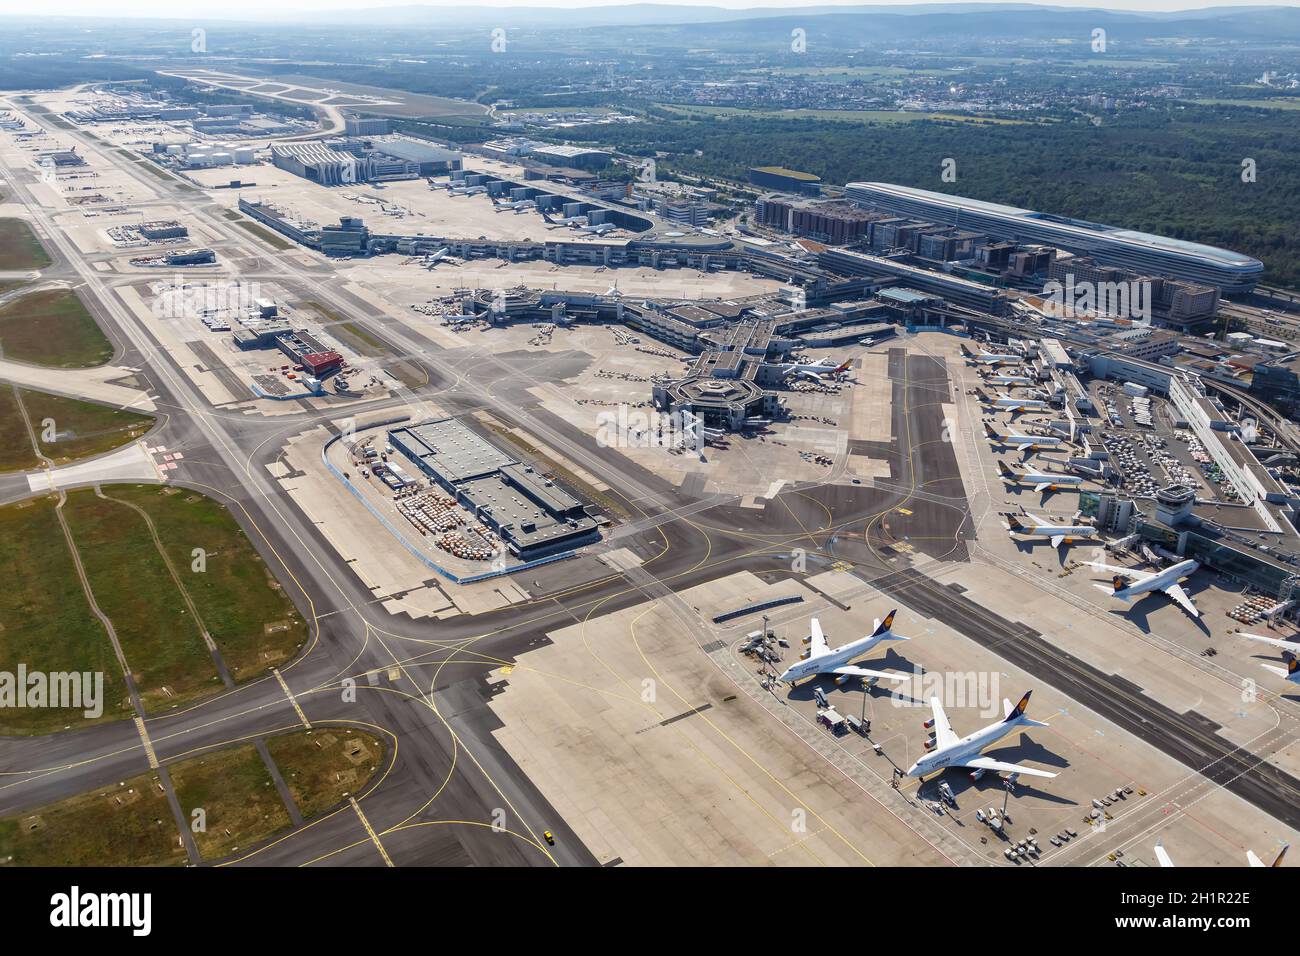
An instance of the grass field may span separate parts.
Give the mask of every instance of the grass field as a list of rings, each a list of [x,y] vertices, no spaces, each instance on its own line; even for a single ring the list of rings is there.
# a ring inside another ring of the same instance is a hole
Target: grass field
[[[156,711],[203,696],[220,687],[217,669],[201,633],[206,627],[235,680],[248,679],[291,657],[305,638],[307,628],[237,524],[218,503],[199,494],[169,487],[120,485],[104,488],[105,499],[88,490],[71,492],[66,510],[93,590],[103,610],[113,622],[147,710]],[[196,622],[177,586],[178,579],[203,621]],[[136,507],[149,516],[163,550],[161,554],[147,523]],[[195,563],[194,548],[204,551],[202,570]],[[173,578],[162,553],[169,558],[178,578]]]
[[[307,638],[307,626],[239,525],[219,503],[189,490],[138,485],[112,487],[105,493],[135,505],[150,515],[163,545],[236,682],[256,676],[292,657]],[[206,554],[204,571],[193,571],[194,548],[202,548]]]
[[[203,696],[221,687],[216,667],[191,614],[183,603],[145,523],[124,504],[97,497],[92,489],[70,492],[65,512],[96,600],[113,624],[147,711],[157,711]],[[104,494],[115,494],[119,489],[109,487]]]
[[[40,463],[33,450],[25,422],[20,412],[14,387],[7,384],[0,384],[0,472],[32,469],[38,467]]]
[[[299,303],[299,307],[309,309],[317,313],[325,323],[335,323],[345,321],[345,317],[336,310],[319,302],[312,300],[306,300]]]
[[[47,268],[51,264],[51,260],[28,224],[23,220],[12,218],[0,218],[0,271],[11,271]]]
[[[43,453],[58,465],[110,451],[145,434],[153,424],[153,417],[96,404],[34,391],[18,390]],[[30,437],[21,414],[14,386],[0,384],[0,472],[38,468],[42,464],[31,448]],[[51,421],[55,440],[50,442],[43,441],[46,421]]]
[[[160,866],[185,864],[186,858],[173,815],[156,774],[151,772],[26,813],[0,819],[0,866]],[[211,862],[252,846],[290,827],[290,815],[253,743],[245,743],[168,764],[168,769],[186,822],[195,820],[194,810],[202,810],[203,829],[192,834],[202,857]],[[332,727],[268,737],[267,746],[305,820],[309,820],[342,803],[348,794],[360,793],[384,761],[384,745],[370,733]]]
[[[219,859],[252,846],[290,827],[290,817],[264,764],[251,743],[183,761],[170,769],[184,815],[190,819],[195,808],[202,808],[206,815],[206,832],[194,834],[200,853],[207,860]],[[304,819],[311,819],[346,799],[345,793],[358,793],[382,762],[384,751],[379,741],[370,734],[334,728],[320,728],[313,731],[299,731],[267,739],[268,749]]]
[[[91,612],[75,572],[55,512],[55,498],[39,498],[0,508],[0,577],[6,584],[0,591],[0,669],[13,674],[21,663],[30,671],[59,671],[96,672],[103,673],[103,720],[121,718],[130,712],[119,665],[105,631]],[[28,735],[49,733],[87,722],[81,710],[7,708],[0,710],[0,735]]]
[[[105,364],[112,356],[114,348],[75,293],[65,290],[48,290],[30,294],[10,302],[0,309],[0,348],[6,358],[54,368],[86,368]]]
[[[335,326],[332,332],[346,339],[363,354],[372,355],[387,353],[389,350],[383,341],[358,324],[350,322],[346,322]]]
[[[278,250],[286,250],[294,248],[295,244],[258,224],[244,219],[234,219],[234,223]]]
[[[192,819],[195,809],[202,809],[205,819],[205,830],[193,834],[200,853],[206,860],[220,859],[241,848],[247,848],[290,826],[290,817],[261,758],[251,743],[183,761],[169,769],[185,819]]]
[[[43,454],[59,464],[103,453],[128,443],[146,434],[154,422],[153,417],[84,401],[23,389],[22,398]],[[43,422],[53,421],[54,441],[44,442],[45,430]]]
[[[90,793],[83,794],[20,816],[0,818],[0,866],[178,866],[187,860],[170,807],[156,775],[151,772]]]
[[[147,711],[156,712],[221,688],[217,667],[185,598],[189,598],[236,681],[250,679],[292,657],[307,637],[307,626],[236,522],[216,501],[196,493],[164,486],[108,485],[100,498],[90,489],[70,492],[64,510],[96,602],[113,623]],[[0,569],[9,584],[0,595],[0,669],[13,671],[20,662],[41,670],[100,670],[105,672],[107,716],[124,716],[121,672],[102,627],[91,615],[49,498],[0,507]],[[0,733],[37,733],[61,728],[72,721],[54,711],[8,711],[0,722]],[[203,566],[195,565],[195,548],[205,553]],[[152,521],[158,545],[144,516]],[[163,554],[177,574],[174,579]]]
[[[305,819],[310,819],[345,801],[348,795],[357,796],[384,761],[384,746],[373,734],[323,726],[311,733],[292,733],[269,738],[267,746],[290,791],[295,803]]]

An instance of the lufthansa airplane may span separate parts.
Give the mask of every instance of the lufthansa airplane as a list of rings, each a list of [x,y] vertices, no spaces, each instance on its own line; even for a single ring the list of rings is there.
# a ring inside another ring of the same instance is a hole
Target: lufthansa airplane
[[[801,659],[780,675],[780,680],[793,686],[802,678],[820,674],[834,674],[835,683],[840,686],[852,677],[860,677],[874,684],[879,680],[901,681],[908,679],[909,675],[895,672],[877,671],[856,666],[850,662],[867,653],[882,642],[911,639],[891,632],[896,610],[892,610],[883,621],[876,620],[871,634],[834,649],[830,648],[817,618],[812,618],[810,624],[811,633],[804,641],[810,646]]]
[[[1028,718],[1025,713],[1032,691],[1025,694],[1013,709],[1008,699],[1003,701],[1008,715],[1000,721],[959,739],[954,732],[938,698],[931,698],[932,719],[924,723],[925,728],[932,729],[932,736],[924,745],[927,752],[908,769],[906,775],[917,777],[952,767],[970,768],[972,779],[977,780],[986,771],[1005,772],[1049,778],[1057,777],[1055,773],[992,759],[980,755],[982,750],[1022,727],[1047,727],[1045,723]]]

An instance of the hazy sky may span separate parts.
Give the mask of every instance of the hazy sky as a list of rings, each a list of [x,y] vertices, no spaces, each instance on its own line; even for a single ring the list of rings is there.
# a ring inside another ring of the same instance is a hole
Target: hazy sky
[[[245,16],[256,18],[272,14],[306,14],[316,10],[346,10],[422,4],[393,0],[223,0],[219,3],[212,0],[43,0],[38,4],[16,0],[0,0],[0,14],[89,16],[230,19]],[[1270,0],[1100,0],[1054,0],[1048,5],[1137,10],[1178,10],[1213,6],[1268,5]],[[818,5],[849,5],[856,2],[887,4],[917,2],[913,0],[710,0],[706,2],[691,0],[651,0],[655,2],[687,6],[702,5],[732,8],[791,7]],[[619,0],[504,0],[490,3],[469,2],[432,4],[428,6],[481,7],[507,6],[528,7],[580,7],[615,5]],[[1298,5],[1300,0],[1274,0],[1273,5]]]

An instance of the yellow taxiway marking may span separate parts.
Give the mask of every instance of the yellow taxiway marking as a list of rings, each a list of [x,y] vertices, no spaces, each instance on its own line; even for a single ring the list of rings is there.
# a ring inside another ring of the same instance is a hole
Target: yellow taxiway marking
[[[365,816],[354,796],[349,796],[349,802],[372,841],[383,859],[386,866],[393,869],[394,865],[376,833]]]
[[[147,756],[148,762],[151,769],[157,769],[159,765],[155,750],[149,737],[143,720],[139,715],[133,718]]]
[[[278,669],[273,668],[272,672],[289,700],[305,729],[311,730],[312,726],[304,713],[287,683]]]

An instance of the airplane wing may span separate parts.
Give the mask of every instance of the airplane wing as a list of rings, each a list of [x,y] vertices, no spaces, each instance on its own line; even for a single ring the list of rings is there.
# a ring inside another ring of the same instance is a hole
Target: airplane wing
[[[1241,632],[1239,636],[1262,642],[1285,650],[1289,650],[1295,653],[1300,653],[1300,644],[1288,640]]]
[[[1247,857],[1250,867],[1256,867],[1266,868],[1273,867],[1280,867],[1283,859],[1289,846],[1284,843],[1280,851],[1272,864],[1266,864],[1251,850],[1247,850]]]
[[[1161,867],[1167,868],[1176,867],[1170,856],[1161,843],[1157,842],[1154,847],[1154,850]]]
[[[821,627],[819,620],[816,618],[812,618],[811,623],[810,648],[811,653],[810,656],[815,657],[827,653],[828,649],[828,644]]]
[[[1054,549],[1059,549],[1062,543],[1066,540],[1066,536],[1062,534],[1052,536],[1051,540],[1051,544]]]
[[[1052,772],[1026,767],[1012,763],[1002,762],[986,757],[977,757],[963,762],[963,766],[991,771],[996,771],[1048,778],[1053,778],[1058,775]]]
[[[1165,593],[1181,606],[1192,618],[1199,618],[1199,612],[1194,605],[1189,597],[1179,584],[1175,583],[1163,589]]]
[[[958,738],[952,727],[938,698],[930,698],[933,715],[936,743],[938,747],[948,746],[956,742]]]
[[[1085,562],[1090,566],[1099,570],[1121,575],[1134,581],[1140,583],[1154,576],[1154,574],[1135,569],[1124,568],[1110,565],[1100,562]]]
[[[882,679],[894,681],[900,681],[908,679],[908,675],[900,673],[873,670],[852,665],[842,665],[828,672],[838,675]]]
[[[1034,486],[1034,491],[1040,493],[1053,487],[1053,482],[1042,482]]]

